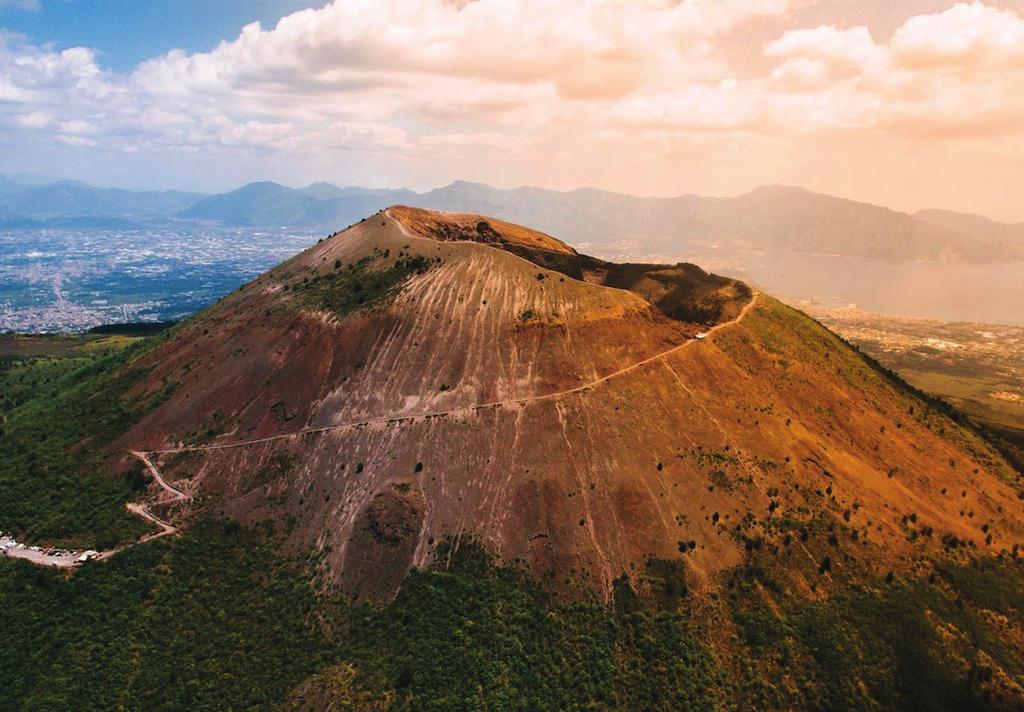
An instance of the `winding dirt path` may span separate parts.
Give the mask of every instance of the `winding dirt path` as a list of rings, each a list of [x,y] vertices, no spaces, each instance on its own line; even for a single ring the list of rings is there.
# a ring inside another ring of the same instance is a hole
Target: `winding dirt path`
[[[389,207],[383,211],[385,217],[397,226],[398,228],[405,237],[423,239],[423,235],[418,235],[411,233],[405,225],[400,221],[394,218],[391,214],[391,209]]]
[[[182,490],[166,481],[149,458],[146,452],[132,450],[131,454],[140,459],[159,485],[173,497],[178,500],[186,500],[191,497]]]
[[[160,533],[146,536],[139,542],[148,540],[176,532],[177,528],[153,515],[144,505],[136,503],[127,503],[126,508],[133,513],[146,519],[160,527],[161,531]]]
[[[392,424],[427,418],[469,414],[481,410],[505,406],[515,406],[520,407],[539,402],[556,399],[588,391],[609,381],[618,378],[671,355],[702,340],[718,331],[742,320],[760,299],[760,292],[754,291],[753,295],[734,319],[712,326],[699,338],[694,338],[594,380],[572,388],[545,394],[495,401],[453,409],[381,416],[362,420],[301,429],[293,432],[243,441],[159,449],[143,452],[132,451],[134,455],[143,459],[154,475],[166,488],[170,488],[183,497],[187,496],[163,482],[147,455],[220,450],[229,449],[337,430],[360,428],[375,424]]]
[[[145,503],[128,502],[125,506],[128,511],[156,525],[160,531],[144,535],[136,541],[111,549],[100,552],[90,552],[89,560],[96,561],[107,559],[130,547],[176,533],[178,528],[154,515]],[[32,550],[28,548],[9,549],[3,553],[10,558],[22,558],[38,565],[62,568],[74,568],[83,562],[79,559],[84,551],[71,551],[58,556]],[[142,460],[158,484],[176,500],[188,500],[190,496],[164,480],[154,465],[144,453],[132,451],[132,454]]]
[[[112,550],[105,551],[93,558],[99,559],[105,559],[129,547],[178,532],[178,528],[152,514],[146,503],[125,503],[128,511],[149,521],[160,528],[160,532],[145,535],[137,541]],[[165,480],[146,452],[134,451],[130,453],[141,461],[157,483],[174,501],[187,501],[192,497],[181,489]]]

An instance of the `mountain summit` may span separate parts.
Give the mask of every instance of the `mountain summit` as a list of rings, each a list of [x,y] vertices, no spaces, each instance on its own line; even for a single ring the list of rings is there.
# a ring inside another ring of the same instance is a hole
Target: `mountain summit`
[[[688,590],[718,590],[745,560],[764,556],[790,588],[813,594],[823,583],[918,568],[964,548],[999,552],[1024,541],[1019,477],[997,452],[812,320],[737,281],[711,275],[692,265],[613,264],[582,255],[552,236],[486,217],[395,206],[331,236],[202,312],[131,366],[147,373],[134,395],[174,390],[116,441],[110,454],[131,463],[133,450],[187,498],[176,497],[156,511],[177,522],[206,507],[248,522],[276,522],[286,550],[319,549],[327,574],[355,598],[391,597],[410,568],[432,564],[472,540],[560,591],[589,591],[608,599],[620,581],[642,590],[654,570]]]

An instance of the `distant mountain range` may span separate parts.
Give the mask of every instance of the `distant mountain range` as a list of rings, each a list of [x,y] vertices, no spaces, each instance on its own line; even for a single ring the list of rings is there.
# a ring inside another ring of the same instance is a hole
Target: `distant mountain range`
[[[199,220],[234,226],[279,226],[336,231],[390,204],[485,214],[536,228],[592,250],[616,249],[654,254],[673,254],[687,248],[751,249],[894,259],[957,262],[996,262],[1024,260],[1024,223],[1000,223],[980,216],[941,210],[925,210],[912,214],[787,186],[765,186],[735,197],[713,198],[690,195],[668,198],[646,198],[594,189],[562,192],[532,187],[500,189],[483,184],[460,181],[421,194],[407,189],[342,188],[322,181],[297,190],[272,182],[252,183],[226,193],[210,195],[177,191],[147,192],[97,188],[75,181],[63,180],[39,185],[39,177],[0,177],[0,227],[124,227],[151,221]]]
[[[530,187],[502,191],[485,185],[458,182],[422,195],[412,204],[421,207],[479,212],[526,224],[595,250],[615,243],[627,249],[668,255],[685,247],[743,248],[899,259],[955,261],[1012,261],[1024,259],[1024,224],[1011,225],[989,221],[987,227],[978,223],[974,216],[946,212],[941,220],[929,211],[929,220],[877,206],[786,186],[764,186],[737,197],[713,198],[689,195],[672,198],[644,198],[592,189],[562,193]],[[949,216],[960,216],[973,230],[963,233]]]
[[[0,176],[0,223],[33,222],[53,219],[76,220],[80,218],[129,221],[165,219],[203,199],[203,194],[178,191],[134,191],[110,188],[98,188],[77,181],[63,180],[42,185],[20,182],[14,178]]]
[[[342,188],[326,183],[315,183],[303,189],[293,189],[271,182],[252,183],[230,192],[204,198],[177,215],[182,218],[209,220],[231,225],[290,226],[319,227],[332,230],[342,228],[388,205],[413,201],[419,197],[414,191],[400,189],[392,190]]]

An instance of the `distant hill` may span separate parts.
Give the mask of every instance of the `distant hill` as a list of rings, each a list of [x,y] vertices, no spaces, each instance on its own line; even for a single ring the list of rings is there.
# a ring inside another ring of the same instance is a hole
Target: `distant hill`
[[[300,191],[267,181],[249,184],[235,190],[203,199],[179,213],[179,217],[212,220],[237,225],[263,225],[308,224],[317,220],[317,207],[322,202]]]
[[[1024,242],[1024,222],[1014,223],[1005,223],[994,221],[981,215],[937,209],[926,209],[913,214],[915,218],[933,225],[954,231],[975,241],[983,243],[998,243],[1019,246]]]
[[[971,243],[956,232],[916,220],[912,216],[885,208],[787,186],[767,186],[741,196],[703,203],[695,213],[708,225],[712,225],[728,241],[764,248],[856,256],[955,261],[978,259],[1008,259],[1011,255],[993,248],[980,255]]]
[[[665,198],[647,198],[589,188],[563,192],[531,187],[500,189],[485,184],[460,181],[421,194],[407,189],[373,189],[320,182],[296,189],[268,181],[247,184],[235,190],[211,196],[176,191],[144,192],[97,188],[69,180],[40,186],[21,183],[14,177],[0,177],[0,223],[10,227],[53,218],[205,220],[232,226],[290,226],[329,231],[340,229],[376,211],[395,204],[486,214],[555,234],[593,250],[627,253],[672,255],[692,249],[761,250],[890,259],[953,262],[1000,262],[1024,260],[1024,223],[1005,224],[979,216],[940,210],[925,210],[911,214],[789,186],[764,186],[739,196],[718,198],[689,195]]]
[[[24,186],[41,186],[56,183],[65,180],[58,176],[33,172],[23,172],[7,176],[11,181]]]
[[[15,194],[25,191],[27,186],[20,184],[8,177],[0,175],[0,196],[4,195]]]
[[[317,182],[299,190],[308,196],[318,200],[328,200],[340,197],[346,194],[345,190],[335,185],[325,182]]]
[[[292,189],[273,182],[260,182],[249,184],[230,192],[205,198],[177,215],[182,218],[211,220],[230,225],[253,226],[287,225],[330,228],[343,227],[384,206],[413,198],[417,194],[407,190],[379,190],[356,188],[342,188],[326,183],[316,183],[302,189]]]
[[[177,191],[134,191],[110,188],[99,188],[74,181],[64,181],[43,185],[27,185],[10,178],[0,178],[0,213],[11,218],[26,218],[40,220],[55,218],[112,218],[127,220],[165,218],[193,204],[202,198],[203,194]]]

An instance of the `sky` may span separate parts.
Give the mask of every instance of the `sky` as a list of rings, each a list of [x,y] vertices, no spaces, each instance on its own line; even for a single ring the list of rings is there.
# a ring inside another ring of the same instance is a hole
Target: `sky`
[[[220,191],[257,179],[300,185],[324,179],[342,185],[432,188],[460,178],[505,187],[533,185],[562,190],[593,187],[642,195],[735,195],[765,184],[790,184],[905,210],[936,207],[981,213],[1000,220],[1024,221],[1024,0],[955,3],[949,0],[690,0],[616,3],[587,0],[401,0],[314,2],[293,0],[0,0],[0,173],[37,172],[121,187]]]

